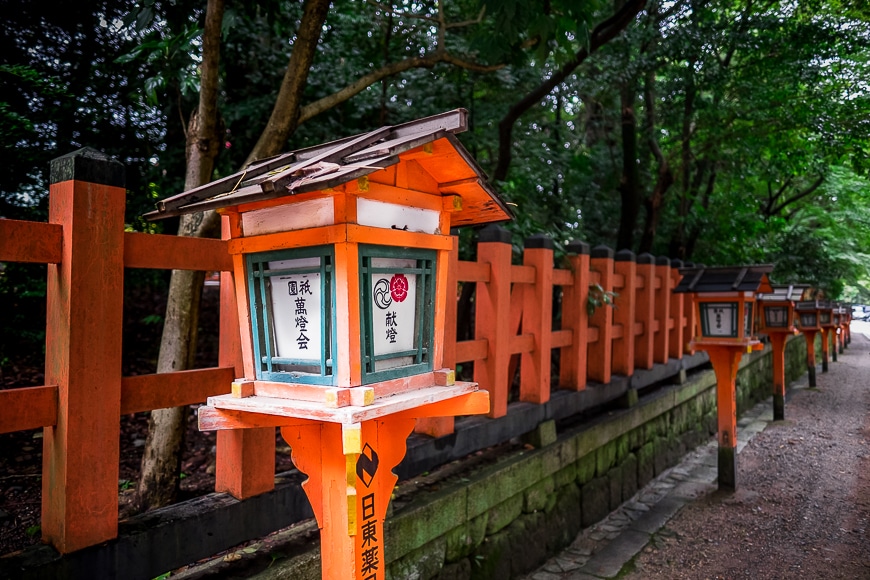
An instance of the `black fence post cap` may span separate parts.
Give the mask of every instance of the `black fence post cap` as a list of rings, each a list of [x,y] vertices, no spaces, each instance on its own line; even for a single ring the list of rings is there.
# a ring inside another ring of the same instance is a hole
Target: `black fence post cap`
[[[524,241],[524,248],[531,249],[553,249],[554,246],[553,241],[548,235],[538,233],[528,237]]]
[[[655,260],[654,256],[650,253],[644,252],[637,256],[636,261],[639,264],[653,264]]]
[[[54,159],[50,163],[50,184],[73,180],[121,188],[125,188],[125,167],[123,163],[98,150],[89,147],[85,147]]]
[[[494,224],[490,224],[481,229],[478,234],[478,242],[490,242],[511,243],[511,233],[506,229]]]
[[[585,242],[577,240],[571,240],[565,247],[566,251],[571,254],[582,255],[588,255],[590,252],[590,245]]]
[[[613,258],[614,252],[610,247],[603,245],[598,245],[591,250],[591,258]]]
[[[627,249],[624,249],[617,252],[614,257],[615,261],[620,262],[635,261],[635,255],[632,251]]]

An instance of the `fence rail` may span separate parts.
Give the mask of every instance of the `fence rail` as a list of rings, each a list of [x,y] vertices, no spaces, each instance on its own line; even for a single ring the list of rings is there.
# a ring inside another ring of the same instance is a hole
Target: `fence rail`
[[[46,386],[0,390],[0,433],[45,427],[42,522],[43,539],[64,554],[103,542],[117,536],[117,489],[119,415],[204,401],[209,396],[227,392],[232,379],[240,373],[240,338],[227,241],[124,232],[124,187],[72,179],[51,184],[49,224],[0,219],[0,261],[48,263]],[[491,394],[491,419],[508,415],[512,383],[518,374],[518,402],[544,406],[556,390],[583,391],[589,383],[610,383],[614,376],[630,377],[638,369],[646,370],[684,357],[694,323],[689,295],[672,294],[680,277],[677,261],[589,246],[580,242],[569,244],[565,263],[555,268],[552,241],[540,235],[527,239],[520,264],[516,264],[509,233],[493,225],[480,231],[476,261],[459,261],[456,247],[451,254],[448,282],[452,290],[462,284],[474,284],[474,339],[456,342],[457,302],[448,300],[445,365],[474,362],[474,380]],[[124,267],[222,271],[220,351],[218,368],[121,378],[120,348]],[[243,499],[274,488],[275,428],[218,432],[216,488]],[[417,432],[441,437],[454,431],[452,417],[419,420]],[[613,307],[599,306],[589,313],[590,291],[616,294]],[[559,366],[552,365],[553,351],[558,352]]]

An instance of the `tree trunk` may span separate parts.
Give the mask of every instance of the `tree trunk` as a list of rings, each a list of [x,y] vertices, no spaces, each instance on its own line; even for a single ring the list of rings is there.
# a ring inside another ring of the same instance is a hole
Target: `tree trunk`
[[[300,123],[345,101],[372,84],[393,74],[416,67],[431,67],[443,62],[471,70],[489,71],[499,69],[501,65],[481,66],[462,61],[443,50],[430,55],[405,59],[385,66],[364,76],[335,93],[302,107],[301,102],[317,47],[330,6],[330,0],[305,0],[303,12],[289,61],[270,119],[243,165],[280,153]],[[185,191],[210,181],[221,140],[217,120],[218,67],[220,56],[220,32],[225,0],[209,0],[203,37],[202,80],[199,107],[192,117],[187,136],[187,164]],[[152,410],[138,491],[140,505],[144,510],[170,503],[177,490],[179,466],[185,426],[186,409]],[[157,372],[182,371],[193,363],[199,307],[204,273],[174,271],[170,282],[169,297]],[[219,215],[212,211],[182,218],[178,235],[216,236],[220,225]]]
[[[621,89],[622,151],[622,176],[619,187],[621,200],[619,228],[617,238],[617,249],[633,249],[634,230],[636,226],[641,200],[638,169],[637,125],[635,111],[635,95],[633,79],[629,79]]]
[[[505,181],[512,160],[513,126],[522,114],[537,104],[557,86],[561,83],[593,53],[620,34],[635,18],[645,5],[646,0],[626,0],[614,14],[597,25],[591,33],[588,44],[582,48],[567,62],[563,66],[511,107],[499,123],[499,146],[497,163],[493,175],[494,180]]]

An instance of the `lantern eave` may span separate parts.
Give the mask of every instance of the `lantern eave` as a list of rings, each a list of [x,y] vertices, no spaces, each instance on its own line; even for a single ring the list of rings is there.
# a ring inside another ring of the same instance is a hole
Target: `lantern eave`
[[[374,131],[311,148],[291,152],[258,162],[235,174],[157,202],[157,210],[144,215],[147,219],[154,220],[207,210],[238,211],[260,202],[293,204],[302,201],[301,195],[335,189],[360,179],[370,178],[378,182],[383,171],[391,175],[416,173],[434,184],[434,191],[427,192],[445,198],[453,198],[450,209],[452,226],[460,226],[507,221],[513,218],[513,213],[488,182],[485,174],[454,134],[467,130],[467,110],[457,110],[399,125],[383,127]],[[414,184],[395,183],[397,188],[414,190]]]

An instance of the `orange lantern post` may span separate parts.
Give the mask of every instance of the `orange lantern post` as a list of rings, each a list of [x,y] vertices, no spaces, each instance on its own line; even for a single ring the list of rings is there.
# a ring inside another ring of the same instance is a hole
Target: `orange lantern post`
[[[837,362],[836,347],[831,348],[832,338],[836,325],[834,318],[834,313],[835,307],[832,302],[826,301],[824,302],[819,302],[819,323],[821,327],[822,339],[822,372],[828,372],[829,360]]]
[[[837,344],[839,354],[843,354],[846,344],[845,340],[846,338],[847,314],[846,316],[847,309],[843,303],[837,303],[837,308],[835,320],[837,326],[836,330]]]
[[[771,342],[773,361],[773,414],[774,420],[784,420],[785,384],[785,346],[787,338],[800,333],[795,326],[795,302],[800,300],[808,289],[809,285],[773,285],[771,292],[758,294],[757,299],[760,309],[761,332],[767,334]]]
[[[815,338],[817,333],[821,332],[820,316],[819,312],[821,303],[817,300],[805,300],[797,303],[795,307],[796,319],[799,329],[805,337],[807,348],[807,360],[808,382],[809,386],[813,388],[817,386],[816,379],[816,367]]]
[[[695,335],[690,347],[707,351],[717,378],[718,452],[718,484],[720,489],[734,490],[737,486],[736,458],[737,430],[736,377],[740,360],[743,354],[762,347],[761,342],[753,335],[755,295],[757,291],[769,292],[770,287],[767,275],[772,269],[773,265],[752,265],[754,266],[681,268],[680,272],[683,276],[675,292],[680,293],[694,293],[697,312],[700,323],[700,335]]]
[[[405,455],[405,442],[417,419],[488,413],[490,396],[475,383],[455,381],[453,369],[444,368],[444,337],[450,256],[455,238],[449,235],[451,227],[508,220],[512,216],[454,134],[467,128],[467,111],[459,110],[282,155],[249,167],[242,172],[164,200],[148,217],[157,218],[212,209],[221,212],[230,233],[228,246],[235,263],[234,281],[239,313],[244,375],[228,386],[228,394],[211,398],[198,410],[201,430],[238,430],[278,427],[292,450],[293,462],[309,478],[303,485],[320,527],[323,578],[379,580],[385,577],[383,524],[396,478],[392,471]]]

